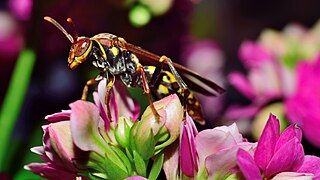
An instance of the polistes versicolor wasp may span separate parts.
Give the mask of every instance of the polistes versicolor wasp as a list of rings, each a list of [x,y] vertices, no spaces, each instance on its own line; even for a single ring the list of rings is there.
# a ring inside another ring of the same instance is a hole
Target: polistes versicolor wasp
[[[123,38],[107,33],[100,33],[90,38],[77,35],[72,19],[68,17],[67,21],[72,25],[74,33],[71,35],[56,21],[52,17],[45,16],[44,19],[57,27],[68,38],[72,45],[71,46],[68,59],[68,65],[71,70],[76,69],[79,65],[88,60],[97,68],[99,69],[100,73],[97,77],[88,80],[84,87],[81,99],[86,100],[88,92],[88,86],[98,82],[105,77],[108,79],[107,87],[106,104],[109,110],[110,91],[116,79],[120,79],[125,86],[130,87],[141,87],[147,95],[152,111],[157,120],[160,118],[152,102],[151,93],[157,100],[170,94],[177,93],[185,109],[193,119],[197,121],[201,124],[205,123],[199,102],[189,90],[187,84],[188,84],[191,90],[210,96],[215,96],[224,92],[225,90],[213,82],[203,77],[197,73],[181,65],[172,62],[171,59],[165,56],[159,56],[127,42]],[[108,111],[109,118],[111,118],[110,110]]]

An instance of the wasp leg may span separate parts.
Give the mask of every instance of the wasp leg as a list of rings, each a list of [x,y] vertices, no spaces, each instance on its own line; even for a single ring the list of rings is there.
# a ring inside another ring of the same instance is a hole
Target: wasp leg
[[[114,84],[115,80],[114,78],[110,78],[108,83],[107,84],[107,90],[105,99],[105,103],[107,107],[107,115],[109,120],[111,121],[112,119],[111,111],[110,106],[110,100],[111,94],[111,90]]]
[[[137,67],[137,72],[141,74],[142,78],[143,87],[144,91],[147,95],[149,101],[150,107],[157,121],[161,120],[160,119],[160,116],[156,110],[153,103],[150,92],[150,90],[146,77],[145,72],[142,65],[140,64],[138,64]]]
[[[89,86],[93,85],[93,84],[97,83],[103,79],[103,76],[99,74],[96,78],[89,79],[86,83],[83,89],[83,91],[82,95],[81,100],[85,100],[87,99]]]
[[[81,100],[86,100],[88,95],[88,90],[89,86],[90,86],[98,82],[96,79],[97,78],[93,78],[89,80],[88,80],[85,85],[83,89],[83,93],[82,94]]]
[[[165,56],[161,56],[159,60],[159,62],[156,66],[156,68],[151,78],[151,79],[150,83],[152,87],[156,81],[159,79],[160,75],[165,63],[167,63],[169,67],[171,72],[174,76],[177,81],[180,89],[181,87],[181,91],[180,93],[183,97],[184,100],[183,104],[184,110],[186,113],[187,107],[187,99],[190,94],[188,87],[179,74],[175,68],[171,59]]]

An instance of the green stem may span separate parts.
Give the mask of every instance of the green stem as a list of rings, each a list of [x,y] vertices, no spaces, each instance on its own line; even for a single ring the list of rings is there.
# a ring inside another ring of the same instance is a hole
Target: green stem
[[[3,104],[0,111],[0,125],[1,129],[0,134],[0,172],[6,171],[10,164],[10,162],[6,162],[8,157],[8,153],[12,132],[19,116],[21,107],[24,101],[25,94],[28,87],[32,71],[36,56],[34,51],[29,49],[25,49],[21,51],[21,52],[17,60],[6,95],[4,99]]]

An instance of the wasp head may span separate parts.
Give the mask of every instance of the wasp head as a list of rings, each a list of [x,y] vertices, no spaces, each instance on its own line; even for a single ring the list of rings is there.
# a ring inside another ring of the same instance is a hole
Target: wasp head
[[[72,44],[70,50],[68,60],[68,64],[69,68],[73,70],[87,59],[89,55],[92,48],[92,42],[90,38],[84,37],[78,37],[77,33],[76,33],[74,24],[73,23],[71,17],[66,20],[72,25],[73,29],[73,35],[70,35],[57,21],[50,17],[46,16],[43,19],[51,23],[57,27],[62,33],[64,33],[69,40]]]

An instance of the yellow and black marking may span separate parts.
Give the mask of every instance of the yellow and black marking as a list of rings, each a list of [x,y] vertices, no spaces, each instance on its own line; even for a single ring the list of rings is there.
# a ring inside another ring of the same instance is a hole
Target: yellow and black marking
[[[204,124],[205,122],[200,104],[197,98],[191,93],[185,98],[184,98],[183,94],[183,90],[179,86],[176,79],[172,73],[168,71],[161,71],[160,75],[156,82],[149,83],[153,84],[150,88],[152,94],[156,99],[160,99],[169,95],[172,94],[176,93],[179,97],[182,104],[186,105],[188,113],[193,119],[201,124]],[[154,73],[156,68],[155,66],[144,66],[144,69],[146,73],[147,79],[149,81]]]

